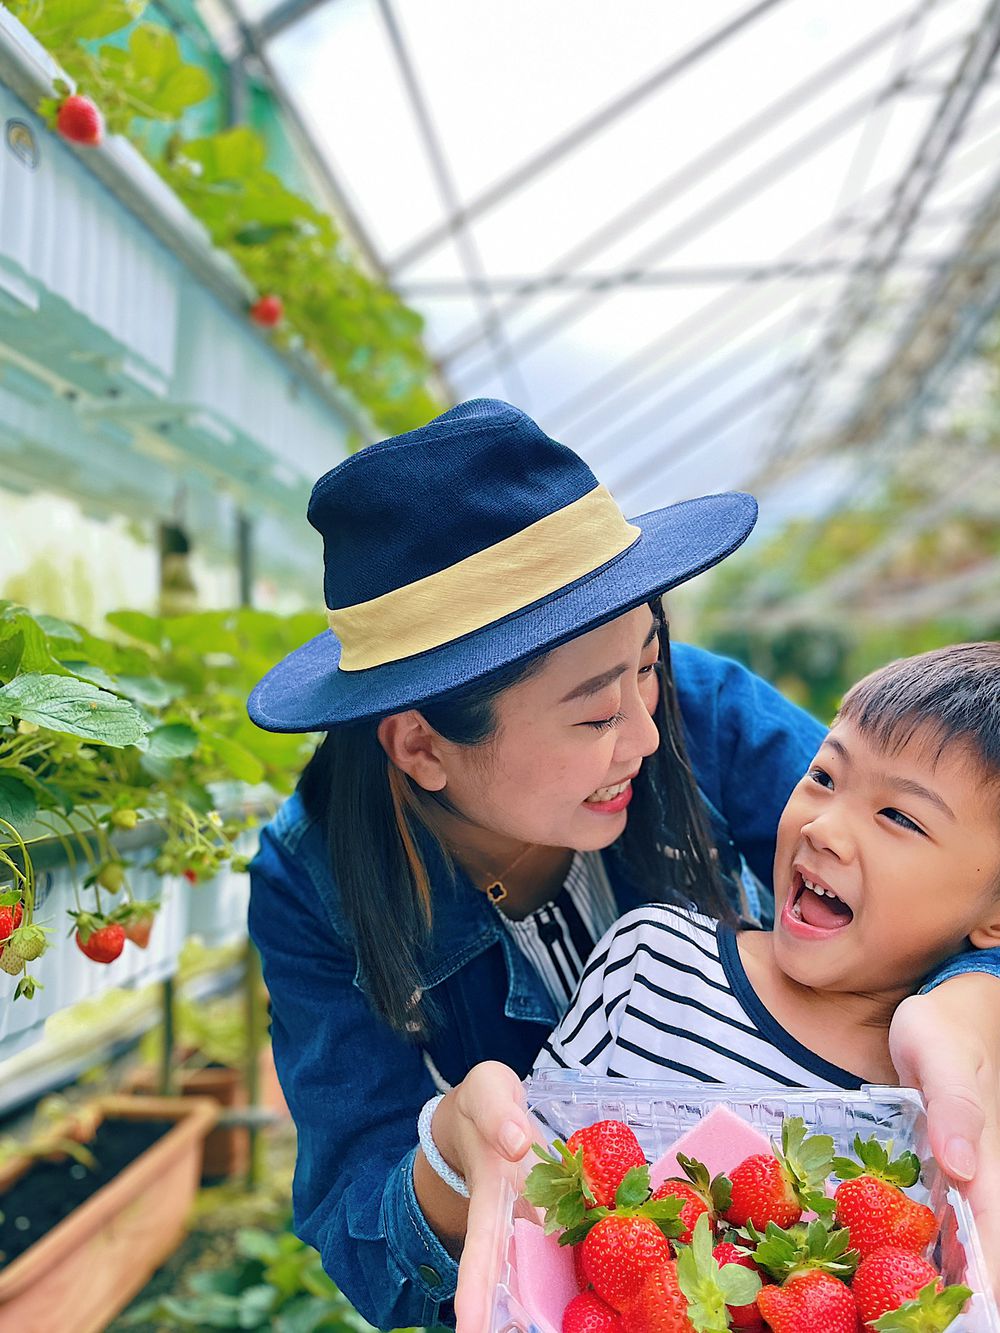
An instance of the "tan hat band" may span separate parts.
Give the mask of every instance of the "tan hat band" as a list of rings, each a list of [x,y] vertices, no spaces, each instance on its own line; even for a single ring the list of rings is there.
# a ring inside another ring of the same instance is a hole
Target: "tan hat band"
[[[605,486],[598,486],[580,498],[488,548],[475,553],[449,567],[363,603],[327,612],[329,625],[342,644],[340,670],[359,671],[397,661],[437,648],[485,627],[552,594],[596,570],[629,548],[640,537],[640,529],[627,522]]]

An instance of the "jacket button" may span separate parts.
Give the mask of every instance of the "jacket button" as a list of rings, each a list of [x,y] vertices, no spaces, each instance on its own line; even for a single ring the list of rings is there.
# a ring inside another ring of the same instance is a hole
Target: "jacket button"
[[[441,1280],[439,1273],[432,1267],[423,1263],[418,1269],[419,1276],[428,1286],[433,1287],[439,1284]]]

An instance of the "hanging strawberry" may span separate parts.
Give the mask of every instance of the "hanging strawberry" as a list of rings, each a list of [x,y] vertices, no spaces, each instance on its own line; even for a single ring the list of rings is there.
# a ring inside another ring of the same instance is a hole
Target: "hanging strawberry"
[[[250,316],[252,320],[263,328],[274,328],[280,324],[284,315],[283,303],[280,297],[274,294],[268,294],[259,298],[250,309]]]
[[[81,146],[96,147],[102,142],[104,131],[103,118],[98,108],[89,98],[74,94],[65,98],[59,106],[56,119],[56,128],[61,135],[68,140]]]
[[[97,963],[109,964],[121,955],[125,941],[125,931],[122,925],[111,920],[102,914],[79,911],[68,913],[75,921],[74,933],[77,946],[88,958]]]

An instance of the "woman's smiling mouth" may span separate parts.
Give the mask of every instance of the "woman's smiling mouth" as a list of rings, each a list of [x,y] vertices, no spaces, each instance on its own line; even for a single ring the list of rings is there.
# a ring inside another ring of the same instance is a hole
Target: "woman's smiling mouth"
[[[632,782],[636,774],[633,775],[621,782],[603,787],[591,794],[583,803],[586,808],[597,813],[618,813],[626,808],[633,796]]]

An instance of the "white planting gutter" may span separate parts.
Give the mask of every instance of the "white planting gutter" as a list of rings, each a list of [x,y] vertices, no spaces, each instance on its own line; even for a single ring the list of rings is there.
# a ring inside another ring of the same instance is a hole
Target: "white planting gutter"
[[[320,367],[309,353],[281,347],[260,334],[246,317],[248,304],[256,296],[253,288],[229,256],[214,247],[208,233],[126,137],[110,134],[97,148],[79,148],[67,142],[65,146],[72,151],[95,177],[172,253],[180,259],[202,286],[210,291],[224,306],[240,315],[276,356],[367,443],[378,438],[380,433],[368,415],[338,383],[332,374]],[[59,79],[73,87],[73,82],[23,26],[0,4],[0,80],[33,112],[42,98],[55,96],[54,81]]]

